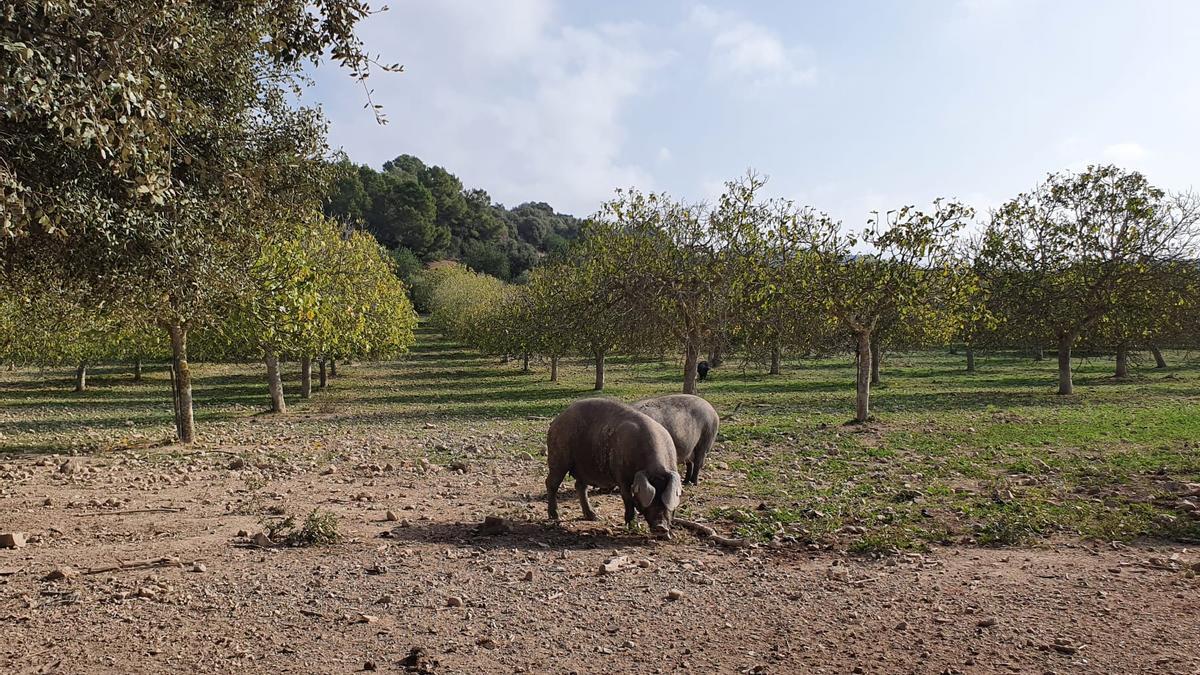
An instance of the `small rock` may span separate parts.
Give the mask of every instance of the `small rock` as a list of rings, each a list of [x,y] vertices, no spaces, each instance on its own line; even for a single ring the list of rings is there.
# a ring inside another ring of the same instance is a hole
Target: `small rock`
[[[378,617],[373,615],[359,614],[355,619],[354,623],[358,623],[373,624],[378,622]]]
[[[398,521],[399,519],[398,515],[392,510],[387,510],[385,514],[385,521],[392,522]]]
[[[337,469],[335,465],[330,465],[321,471],[321,475],[331,475],[336,473]]]
[[[69,566],[63,566],[54,569],[42,578],[43,581],[55,581],[64,580],[78,575],[78,572]]]
[[[46,497],[43,501],[43,506],[53,506],[54,503],[52,498],[48,497]]]
[[[6,532],[0,534],[0,548],[8,548],[13,549],[25,547],[29,536],[23,532]]]
[[[447,598],[446,605],[449,607],[462,607],[464,603],[462,598],[457,596],[451,596]]]
[[[393,599],[390,594],[384,594],[377,599],[375,604],[388,605],[392,603]]]
[[[492,536],[505,534],[511,531],[510,525],[501,517],[489,515],[485,517],[484,521],[481,525],[477,526],[476,530],[479,534]]]
[[[895,625],[894,629],[898,631],[904,631],[908,629],[908,625],[907,622],[902,620]]]
[[[377,667],[376,662],[371,661],[364,662],[362,670],[365,671],[376,671]]]
[[[534,573],[532,570],[528,570],[525,575],[523,580],[528,582],[533,580],[534,578]]]
[[[82,460],[75,458],[71,458],[59,465],[58,472],[70,475],[79,473],[86,468]]]
[[[246,538],[250,536],[248,531],[242,529],[237,532],[235,536],[242,538]]]
[[[261,547],[271,547],[274,543],[265,533],[259,532],[254,535],[251,540],[253,543]]]
[[[986,617],[979,620],[976,625],[981,628],[992,627],[997,625],[998,621],[996,617]]]
[[[479,638],[476,642],[477,645],[482,647],[486,649],[493,649],[496,647],[496,643],[493,638],[487,637],[482,637],[484,638]]]
[[[207,571],[207,567],[202,563],[198,562],[194,562],[192,566],[191,571],[197,573],[203,573]]]
[[[676,601],[680,600],[684,597],[684,593],[678,589],[670,589],[667,594],[667,599],[672,601]]]
[[[246,464],[245,460],[241,457],[234,457],[227,465],[227,469],[232,470],[239,470],[245,468]]]
[[[597,572],[598,575],[610,574],[618,571],[629,564],[629,559],[625,556],[615,556],[602,563]]]

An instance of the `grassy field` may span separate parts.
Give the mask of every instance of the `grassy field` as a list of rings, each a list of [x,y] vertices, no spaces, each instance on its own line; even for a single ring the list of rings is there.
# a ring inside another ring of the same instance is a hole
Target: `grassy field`
[[[836,545],[861,552],[900,549],[938,542],[1013,545],[1066,536],[1118,541],[1147,537],[1200,541],[1200,522],[1182,495],[1200,478],[1200,365],[1183,353],[1169,354],[1170,369],[1136,368],[1128,381],[1113,380],[1111,358],[1077,361],[1076,396],[1054,395],[1055,363],[1011,355],[981,355],[976,374],[963,373],[963,358],[937,351],[888,356],[873,402],[877,421],[865,426],[846,426],[853,409],[853,367],[847,358],[787,361],[782,376],[766,376],[760,366],[732,362],[713,372],[700,389],[723,416],[722,434],[699,487],[704,499],[685,499],[684,513],[722,522],[756,538]],[[305,402],[289,395],[292,411],[284,418],[261,415],[267,402],[261,364],[196,366],[196,415],[204,447],[269,446],[273,452],[320,459],[335,438],[380,443],[389,438],[420,438],[430,425],[453,429],[459,444],[425,442],[420,449],[431,461],[450,464],[470,439],[484,439],[500,458],[528,463],[531,490],[537,489],[546,421],[573,399],[589,395],[593,375],[582,361],[567,361],[558,384],[547,382],[548,368],[535,362],[531,371],[449,344],[424,328],[411,355],[402,361],[345,365],[331,387]],[[95,369],[88,392],[71,392],[71,372],[23,370],[0,374],[0,462],[6,453],[106,453],[140,448],[170,456],[170,409],[166,371],[151,367],[141,383],[120,367]],[[611,359],[606,394],[629,400],[678,390],[678,362]],[[298,388],[293,371],[288,394]]]

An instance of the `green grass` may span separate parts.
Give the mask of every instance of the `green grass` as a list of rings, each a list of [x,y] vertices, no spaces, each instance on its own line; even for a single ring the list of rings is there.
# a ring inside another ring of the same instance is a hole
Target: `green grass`
[[[1136,368],[1127,382],[1111,379],[1112,359],[1077,360],[1075,396],[1055,396],[1055,363],[1006,354],[980,356],[976,374],[963,373],[964,357],[934,351],[887,356],[872,402],[877,421],[864,426],[846,426],[853,409],[853,367],[847,357],[786,361],[783,376],[768,376],[761,365],[727,362],[700,389],[723,416],[723,430],[711,461],[726,467],[702,475],[702,516],[717,519],[748,536],[834,544],[861,551],[904,549],[939,541],[1011,546],[1066,536],[1124,540],[1147,537],[1200,541],[1200,524],[1163,501],[1167,481],[1200,482],[1200,365],[1184,353],[1168,353],[1169,369]],[[197,420],[203,440],[215,445],[302,449],[324,463],[341,452],[331,439],[416,439],[449,434],[462,442],[484,438],[493,456],[527,463],[532,487],[538,485],[546,422],[573,399],[591,395],[592,374],[585,360],[565,360],[558,384],[547,382],[548,364],[533,362],[533,372],[446,342],[424,327],[410,356],[398,362],[343,365],[331,389],[302,402],[296,398],[296,368],[288,368],[291,413],[283,418],[259,414],[268,406],[261,364],[195,365]],[[149,368],[144,382],[134,383],[123,368],[93,369],[90,391],[73,394],[68,370],[0,372],[0,447],[5,453],[96,452],[158,445],[170,439],[171,418],[165,369]],[[679,361],[611,357],[605,394],[628,400],[679,390]],[[428,444],[421,454],[444,465],[459,457],[461,448]]]

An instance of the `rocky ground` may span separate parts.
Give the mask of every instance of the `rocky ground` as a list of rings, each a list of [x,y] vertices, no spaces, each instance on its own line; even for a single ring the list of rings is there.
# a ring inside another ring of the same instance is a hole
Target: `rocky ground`
[[[581,523],[574,500],[563,494],[564,526],[547,525],[541,498],[542,458],[493,452],[487,443],[439,453],[431,440],[446,431],[428,423],[381,439],[308,439],[299,447],[276,444],[121,451],[75,459],[33,454],[6,457],[0,471],[0,533],[28,534],[24,547],[0,548],[0,673],[246,672],[609,673],[624,672],[843,673],[1200,673],[1200,551],[1180,545],[1122,545],[1068,541],[1021,549],[937,548],[923,553],[865,557],[802,543],[725,548],[683,532],[663,542],[621,528],[618,496],[595,497],[603,522]],[[315,509],[336,514],[339,543],[301,547],[259,546],[254,537],[287,513],[301,521]],[[704,513],[705,483],[685,495]],[[487,516],[504,519],[499,525],[480,527]],[[724,477],[718,467],[708,477],[718,484]]]

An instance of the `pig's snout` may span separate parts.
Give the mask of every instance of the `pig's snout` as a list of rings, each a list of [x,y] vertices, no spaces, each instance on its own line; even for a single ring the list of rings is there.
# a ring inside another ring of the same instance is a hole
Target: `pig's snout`
[[[657,524],[652,524],[650,528],[652,534],[660,538],[667,539],[671,539],[670,529],[667,525],[659,523]]]

